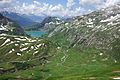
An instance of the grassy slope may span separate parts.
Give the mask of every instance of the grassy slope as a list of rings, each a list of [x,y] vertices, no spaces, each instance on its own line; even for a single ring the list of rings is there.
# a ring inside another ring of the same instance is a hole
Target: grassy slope
[[[104,55],[101,56],[97,54],[100,53],[100,52],[94,49],[90,49],[84,50],[81,52],[80,52],[75,49],[70,49],[70,51],[69,49],[67,53],[68,55],[68,56],[65,61],[65,62],[62,63],[61,58],[62,57],[64,56],[64,52],[60,53],[54,58],[53,59],[51,63],[47,65],[46,64],[46,68],[48,68],[50,70],[49,75],[52,75],[46,80],[80,80],[86,78],[95,78],[100,80],[103,79],[109,80],[110,77],[113,76],[112,71],[116,70],[120,70],[119,66],[118,64],[114,64],[113,60],[111,59],[109,59],[105,61],[102,60],[108,56]]]
[[[0,50],[0,73],[3,71],[5,72],[2,74],[0,74],[1,75],[0,78],[0,80],[8,79],[13,78],[11,79],[17,78],[17,73],[21,75],[24,75],[23,78],[26,78],[26,74],[27,75],[25,72],[29,73],[28,74],[29,75],[31,71],[35,73],[34,68],[38,67],[42,68],[40,67],[44,64],[42,63],[47,63],[48,60],[49,62],[49,58],[51,58],[54,54],[55,56],[56,49],[56,45],[55,45],[51,42],[47,40],[40,39],[28,38],[20,36],[1,35],[0,36],[0,45],[1,43]],[[26,48],[28,48],[23,51],[20,51],[25,48]],[[17,53],[21,54],[22,55],[17,55]],[[7,42],[6,43],[6,44],[3,43]],[[39,73],[38,71],[37,73]],[[21,78],[20,76],[19,78]],[[11,51],[13,52],[10,52]]]
[[[110,77],[120,76],[120,72],[116,73],[113,72],[115,71],[119,71],[120,69],[119,59],[116,63],[113,57],[109,55],[112,52],[106,53],[102,53],[102,51],[99,50],[95,48],[91,47],[92,48],[84,47],[77,46],[73,48],[67,47],[70,46],[70,42],[68,40],[67,42],[67,37],[65,37],[65,35],[61,33],[60,35],[59,33],[50,38],[49,39],[55,43],[58,43],[61,48],[58,52],[58,54],[51,60],[52,62],[46,65],[46,69],[49,69],[49,72],[45,74],[49,74],[47,76],[48,77],[47,80],[78,80],[85,79],[94,78],[98,80],[104,79],[105,80],[109,80],[112,78]],[[65,55],[66,57],[65,61],[63,60],[61,60]],[[117,47],[116,49],[118,49]],[[102,54],[101,56],[101,52]],[[49,75],[49,78],[48,76]]]
[[[100,53],[98,50],[92,49],[82,50],[82,52],[79,52],[79,50],[73,49],[69,49],[67,53],[66,50],[62,49],[59,49],[57,55],[50,59],[51,62],[43,66],[36,66],[27,70],[21,70],[15,73],[11,74],[9,74],[1,76],[1,77],[5,77],[13,79],[23,79],[21,80],[28,79],[37,80],[41,79],[45,80],[73,80],[90,79],[94,78],[98,80],[102,80],[100,79],[106,80],[110,80],[110,77],[116,76],[120,76],[119,73],[113,73],[113,71],[120,70],[119,65],[120,64],[114,64],[113,60],[111,59],[106,60],[108,61],[101,61],[108,56],[104,55],[101,56],[97,54]],[[65,61],[60,59],[64,56],[64,53],[68,54],[67,59],[66,57],[65,62],[62,61]]]
[[[58,43],[61,48],[62,46],[62,48],[58,53],[52,60],[52,62],[46,65],[46,69],[47,68],[51,71],[47,74],[50,75],[47,79],[48,80],[82,80],[80,79],[87,77],[85,78],[90,78],[90,77],[94,78],[98,78],[100,80],[109,80],[111,77],[116,76],[120,76],[120,59],[119,61],[120,54],[119,56],[120,51],[119,46],[120,48],[120,40],[119,38],[117,39],[113,38],[113,35],[113,34],[118,32],[117,31],[112,25],[113,28],[103,31],[97,32],[95,36],[97,37],[99,43],[100,39],[102,43],[102,46],[99,45],[100,49],[101,50],[99,50],[95,48],[91,48],[85,47],[87,48],[81,48],[82,44],[77,44],[76,47],[74,47],[70,41],[72,41],[70,37],[72,36],[74,40],[74,36],[78,33],[77,32],[79,33],[78,37],[79,36],[83,33],[84,34],[85,33],[85,37],[87,35],[85,32],[89,32],[88,35],[89,34],[93,34],[91,28],[90,31],[88,31],[90,29],[85,26],[81,27],[82,26],[81,25],[77,25],[80,26],[80,28],[72,29],[77,26],[68,24],[67,26],[65,24],[64,27],[61,23],[61,26],[59,26],[52,32],[52,36],[50,36],[49,40],[53,41],[54,43]],[[63,64],[61,60],[65,54],[67,54],[67,58],[66,58],[64,63]],[[108,50],[103,50],[101,49],[107,46],[111,46],[112,48],[113,49],[108,48]],[[88,43],[93,39],[88,39]],[[109,41],[112,38],[114,39],[109,43]],[[118,73],[114,73],[114,71],[119,71]],[[66,27],[71,27],[67,29],[69,30],[64,30],[67,28]],[[63,28],[61,31],[61,29],[59,30],[60,27]],[[76,41],[72,42],[75,43],[76,43]],[[100,54],[103,53],[103,55]],[[73,23],[76,24],[78,23]],[[77,22],[79,23],[79,21]],[[107,44],[108,42],[109,44]],[[89,47],[91,47],[90,45]],[[72,48],[73,46],[74,48]],[[68,53],[67,51],[68,49]]]
[[[63,50],[59,49],[57,55],[50,59],[51,62],[47,64],[44,66],[36,66],[33,68],[32,68],[25,70],[21,70],[15,73],[11,74],[3,75],[0,77],[1,79],[3,78],[20,79],[24,80],[25,79],[40,80],[38,79],[55,80],[80,80],[86,78],[96,78],[98,80],[105,79],[103,80],[108,80],[113,76],[117,76],[120,74],[116,73],[112,73],[113,71],[120,70],[119,65],[120,64],[114,64],[112,60],[110,59],[107,61],[101,61],[106,55],[101,56],[97,54],[99,51],[91,49],[89,50],[85,50],[81,52],[80,52],[75,49],[71,49],[67,51],[68,56],[65,61],[66,62],[61,61],[61,59],[64,55],[65,50]],[[93,57],[96,56],[96,58]]]
[[[115,63],[115,61],[110,57],[106,54],[100,55],[101,51],[98,50],[94,48],[81,48],[77,46],[73,48],[68,48],[67,45],[69,45],[69,42],[67,42],[65,37],[60,39],[58,38],[61,36],[61,37],[63,36],[62,34],[58,36],[50,39],[48,39],[54,42],[52,43],[56,43],[59,45],[59,49],[56,51],[53,45],[54,44],[49,43],[48,45],[52,45],[50,46],[50,50],[48,49],[42,49],[42,47],[39,48],[39,54],[40,54],[47,51],[48,54],[49,52],[49,50],[52,54],[56,54],[53,57],[49,58],[49,63],[48,63],[45,65],[40,65],[39,60],[34,60],[38,55],[34,56],[30,55],[31,54],[35,52],[35,51],[29,48],[30,52],[26,53],[28,51],[25,51],[22,53],[26,55],[19,57],[17,59],[15,55],[8,56],[10,57],[13,58],[8,61],[13,60],[14,57],[16,62],[17,61],[28,60],[29,58],[33,59],[33,61],[27,61],[28,64],[33,64],[36,66],[23,70],[19,70],[13,73],[4,74],[0,76],[0,79],[5,80],[10,79],[14,80],[19,79],[24,80],[28,79],[29,80],[79,80],[84,79],[88,80],[90,79],[105,80],[109,80],[112,78],[110,77],[120,76],[119,72],[112,72],[114,71],[118,71],[120,70],[119,63]],[[14,65],[12,65],[4,63],[0,63],[0,66],[3,66],[9,69],[10,67],[14,67]],[[30,48],[33,45],[41,44],[41,43],[45,42],[44,40],[39,42],[40,41],[30,44],[29,45]],[[3,52],[7,51],[10,47],[10,45],[8,49],[6,45],[5,47],[1,48],[2,50],[0,50],[1,52],[3,50]],[[11,45],[11,49],[12,48],[16,46]],[[0,44],[2,43],[2,39],[0,42],[1,42]],[[26,46],[23,47],[28,47],[28,45]],[[21,41],[20,45],[22,43]],[[4,58],[5,57],[1,58],[4,59]],[[25,43],[27,42],[22,42]],[[6,56],[5,59],[6,61]],[[1,54],[3,54],[2,52]],[[7,60],[6,62],[8,62]]]

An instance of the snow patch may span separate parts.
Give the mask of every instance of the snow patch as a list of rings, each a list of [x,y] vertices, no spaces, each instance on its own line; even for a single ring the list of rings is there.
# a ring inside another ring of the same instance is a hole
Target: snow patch
[[[38,46],[37,44],[37,47],[41,47],[42,45],[43,44],[39,44]]]
[[[0,46],[4,46],[6,43],[10,42],[10,39],[8,39]]]
[[[26,39],[16,38],[15,37],[16,40],[25,41],[26,41]]]
[[[36,51],[32,54],[34,55],[38,53],[40,51]]]
[[[119,80],[120,80],[120,77],[116,77],[112,79]]]
[[[15,44],[15,46],[18,46],[20,44]]]
[[[21,56],[21,54],[19,53],[16,54],[19,56]]]
[[[24,48],[20,49],[20,51],[24,51],[28,49],[29,48]]]
[[[98,54],[101,56],[104,54],[102,53]]]
[[[60,47],[57,47],[57,49],[60,49]]]
[[[12,49],[11,51],[8,52],[11,53],[12,53]]]
[[[15,49],[12,49],[12,51],[15,51]]]

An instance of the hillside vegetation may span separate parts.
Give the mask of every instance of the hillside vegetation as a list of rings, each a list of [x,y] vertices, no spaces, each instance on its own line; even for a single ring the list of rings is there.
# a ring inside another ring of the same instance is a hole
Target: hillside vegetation
[[[44,23],[44,27],[41,28],[46,31],[49,34],[45,34],[43,37],[39,38],[34,38],[18,35],[4,34],[0,34],[0,79],[3,80],[83,80],[81,79],[89,80],[93,79],[94,80],[107,80],[118,79],[120,76],[120,22],[120,9],[119,5],[115,5],[107,8],[96,11],[86,15],[74,17],[73,19],[62,21],[58,20],[58,18],[52,19],[51,18],[50,16],[50,20],[54,20],[55,21],[48,21],[48,23]],[[46,19],[45,22],[47,22]]]

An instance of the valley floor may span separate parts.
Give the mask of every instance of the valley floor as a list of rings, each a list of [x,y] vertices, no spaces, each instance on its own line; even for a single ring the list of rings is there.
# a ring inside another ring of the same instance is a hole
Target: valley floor
[[[36,64],[36,61],[35,63],[36,65],[34,67],[28,68],[24,70],[20,70],[16,71],[13,73],[1,74],[0,76],[0,80],[113,80],[111,79],[119,80],[120,74],[120,64],[117,62],[116,64],[114,60],[110,59],[107,55],[103,54],[101,56],[100,51],[99,51],[93,48],[80,50],[76,48],[66,49],[61,47],[57,47],[57,52],[56,50],[55,56],[51,57],[48,62],[44,65]]]

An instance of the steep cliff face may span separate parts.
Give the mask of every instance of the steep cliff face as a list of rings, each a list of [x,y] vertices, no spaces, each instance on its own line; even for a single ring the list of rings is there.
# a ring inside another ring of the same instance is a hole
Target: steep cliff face
[[[13,21],[5,17],[1,14],[0,15],[0,33],[4,33],[16,35],[25,35],[24,30]]]

